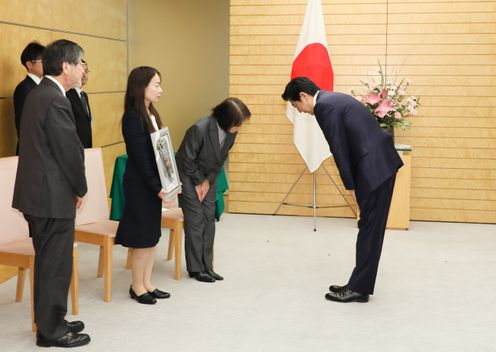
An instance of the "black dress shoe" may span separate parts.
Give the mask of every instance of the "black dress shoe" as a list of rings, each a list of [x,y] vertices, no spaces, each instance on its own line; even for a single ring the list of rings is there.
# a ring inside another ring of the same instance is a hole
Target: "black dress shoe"
[[[189,275],[191,278],[195,278],[197,281],[204,282],[212,283],[215,282],[215,279],[206,272],[190,272]]]
[[[74,321],[70,322],[66,320],[63,321],[71,333],[75,334],[80,332],[84,330],[85,326],[83,322],[81,321]]]
[[[364,294],[352,291],[346,288],[340,291],[335,293],[335,292],[328,293],[325,295],[325,299],[337,302],[345,303],[352,302],[362,302],[360,303],[368,302],[369,298],[369,294]]]
[[[220,275],[216,273],[212,270],[208,270],[205,272],[217,281],[220,281],[225,280],[223,279],[225,278]]]
[[[171,296],[170,293],[162,291],[158,289],[156,289],[150,292],[149,290],[148,292],[153,298],[160,299],[166,299],[170,297]]]
[[[153,297],[147,292],[138,296],[134,291],[132,288],[132,286],[130,286],[129,293],[132,299],[135,299],[138,303],[145,304],[154,304],[156,303],[156,299]]]
[[[329,291],[332,292],[336,293],[341,291],[347,288],[347,285],[342,286],[336,285],[332,285],[329,287]]]
[[[64,347],[66,348],[82,346],[88,344],[91,340],[89,334],[74,334],[70,332],[65,335],[54,341],[46,340],[42,335],[38,335],[37,338],[36,345],[42,347]]]

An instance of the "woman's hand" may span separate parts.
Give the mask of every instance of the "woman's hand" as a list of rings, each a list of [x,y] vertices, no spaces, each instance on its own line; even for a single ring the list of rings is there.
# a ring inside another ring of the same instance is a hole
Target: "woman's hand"
[[[200,185],[196,185],[195,188],[200,202],[204,202],[203,201],[208,192],[210,184],[209,183],[208,179],[205,179]]]
[[[164,207],[169,209],[170,208],[177,208],[178,206],[177,196],[172,197],[174,198],[168,199],[167,196],[168,192],[163,189],[162,188],[158,194],[158,197],[162,200]]]

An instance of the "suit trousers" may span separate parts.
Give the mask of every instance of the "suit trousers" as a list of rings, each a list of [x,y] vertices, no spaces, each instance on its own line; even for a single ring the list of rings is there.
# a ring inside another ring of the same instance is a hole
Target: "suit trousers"
[[[180,205],[183,211],[184,217],[185,245],[185,255],[187,268],[188,272],[201,272],[207,270],[212,270],[213,254],[213,248],[215,233],[215,206],[217,185],[216,182],[211,185],[203,202],[200,202],[193,183],[189,178],[182,184],[182,192],[179,196]]]
[[[67,311],[67,301],[72,272],[74,237],[75,219],[64,219],[42,218],[24,214],[29,224],[35,251],[34,276],[34,305],[35,319],[38,329],[38,333],[48,340],[56,340],[69,332],[64,322]]]
[[[348,283],[348,288],[353,291],[365,294],[373,294],[374,290],[382,247],[394,186],[396,174],[388,179],[382,184],[364,200],[359,202],[360,210],[360,219],[358,222],[359,231],[356,244],[356,264]]]

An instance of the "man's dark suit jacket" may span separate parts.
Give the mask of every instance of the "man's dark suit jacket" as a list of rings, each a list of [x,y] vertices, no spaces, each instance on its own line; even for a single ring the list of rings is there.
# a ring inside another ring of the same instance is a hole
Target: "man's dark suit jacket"
[[[236,137],[236,133],[227,133],[222,149],[220,148],[217,121],[212,115],[201,119],[187,130],[181,145],[176,155],[176,161],[180,174],[187,176],[192,180],[195,185],[201,184],[206,177],[211,184],[216,182],[218,176],[231,148],[233,145]]]
[[[25,79],[18,84],[14,91],[13,98],[14,107],[15,123],[17,135],[19,141],[20,129],[20,123],[24,104],[27,96],[30,91],[37,86],[36,82],[30,77],[26,75]],[[16,155],[18,151],[18,143],[16,149]]]
[[[372,114],[359,102],[353,97],[340,93],[334,93],[323,91],[319,91],[314,109],[314,113],[328,143],[341,177],[346,189],[350,190],[354,189],[359,203],[389,178],[397,173],[397,171],[403,164],[394,146],[392,139],[379,125]]]
[[[84,151],[76,132],[75,123],[70,103],[56,84],[49,79],[45,77],[37,87],[33,89],[27,98],[21,121],[20,144],[19,148],[20,152],[12,206],[25,214],[43,218],[53,218],[70,219],[75,218],[76,210],[76,196],[83,197],[87,191],[84,163]]]
[[[77,133],[82,143],[84,148],[92,148],[92,134],[91,115],[91,111],[87,94],[83,90],[82,95],[83,93],[85,97],[88,105],[88,112],[86,112],[80,97],[75,89],[71,89],[66,92],[67,97],[71,103],[74,116],[75,117]]]

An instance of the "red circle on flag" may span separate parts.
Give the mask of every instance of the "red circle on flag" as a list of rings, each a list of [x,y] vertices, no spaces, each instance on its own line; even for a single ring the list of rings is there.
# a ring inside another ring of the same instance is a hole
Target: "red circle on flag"
[[[334,81],[334,76],[331,63],[327,49],[320,43],[313,43],[306,46],[295,59],[292,66],[291,79],[298,77],[307,77],[313,81],[321,89],[329,91],[333,91]]]

